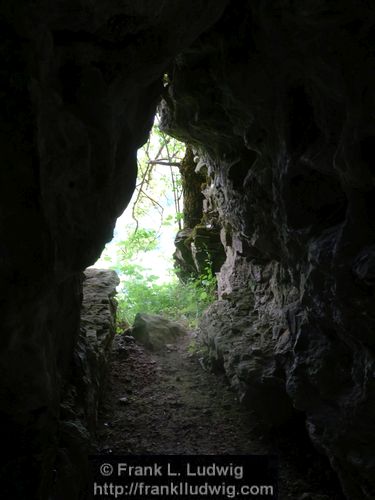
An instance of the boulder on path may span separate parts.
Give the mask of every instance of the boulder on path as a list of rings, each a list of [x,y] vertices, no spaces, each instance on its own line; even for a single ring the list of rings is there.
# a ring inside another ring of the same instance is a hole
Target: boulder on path
[[[166,346],[166,344],[170,344],[179,337],[185,335],[186,331],[184,327],[178,323],[169,320],[162,316],[142,313],[138,313],[135,318],[133,326],[132,333],[137,342],[141,343],[147,348],[153,350],[159,350]]]

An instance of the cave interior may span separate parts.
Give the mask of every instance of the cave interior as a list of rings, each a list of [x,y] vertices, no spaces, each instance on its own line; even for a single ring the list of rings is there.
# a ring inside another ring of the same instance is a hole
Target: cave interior
[[[2,460],[0,477],[9,498],[64,499],[65,483],[76,482],[72,500],[85,498],[87,443],[95,429],[98,407],[104,387],[108,348],[82,324],[83,271],[95,262],[112,235],[115,222],[128,204],[136,184],[136,151],[146,140],[158,107],[163,131],[190,145],[211,182],[201,200],[215,230],[213,248],[218,254],[218,299],[199,325],[213,365],[224,370],[233,389],[250,405],[265,429],[283,428],[298,415],[313,446],[328,459],[348,500],[375,499],[375,336],[374,290],[375,282],[375,120],[375,6],[371,1],[283,0],[129,1],[72,1],[20,3],[5,0],[0,7],[1,96],[1,209],[0,270],[1,277],[0,402]],[[105,284],[112,292],[99,300],[107,305],[107,326],[112,332],[114,278]]]

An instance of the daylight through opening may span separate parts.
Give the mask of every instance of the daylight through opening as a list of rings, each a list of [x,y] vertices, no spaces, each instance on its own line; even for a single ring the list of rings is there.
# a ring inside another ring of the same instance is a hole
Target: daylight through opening
[[[216,297],[216,277],[204,232],[206,227],[202,206],[203,197],[202,190],[207,187],[207,175],[199,171],[199,157],[195,155],[191,147],[168,135],[160,129],[157,114],[148,141],[137,152],[138,173],[136,187],[131,202],[117,221],[113,238],[106,246],[95,267],[115,269],[120,279],[117,296],[118,304],[118,330],[123,331],[133,323],[137,313],[159,314],[173,320],[178,320],[189,327],[195,327],[203,311]]]

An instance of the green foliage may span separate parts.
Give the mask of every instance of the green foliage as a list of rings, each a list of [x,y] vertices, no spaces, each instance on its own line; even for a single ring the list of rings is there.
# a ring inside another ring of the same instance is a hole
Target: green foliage
[[[165,209],[173,203],[175,212],[180,212],[182,201],[182,187],[179,166],[185,154],[185,145],[160,131],[158,125],[154,123],[148,142],[138,151],[138,176],[135,193],[132,204],[132,217],[136,224],[137,229],[141,224],[141,219],[153,212],[155,221],[159,218],[161,227],[165,218]],[[177,225],[181,229],[180,224]]]
[[[158,276],[145,274],[145,269],[140,266],[126,264],[123,269],[126,278],[123,283],[122,288],[117,297],[119,302],[118,316],[120,321],[132,324],[137,313],[142,312],[153,314],[161,314],[172,320],[185,320],[191,328],[196,327],[199,318],[208,305],[215,300],[216,292],[216,277],[209,271],[197,279],[192,279],[184,285],[174,276],[169,283],[158,283]]]
[[[121,250],[125,259],[131,259],[137,256],[139,252],[143,252],[153,250],[157,248],[157,240],[158,236],[156,231],[151,229],[142,228],[138,228],[137,230],[132,232],[129,237],[124,240],[120,241],[117,245],[121,247]]]
[[[192,327],[196,326],[199,317],[207,306],[215,299],[216,287],[216,278],[212,273],[209,265],[203,276],[181,284],[171,269],[169,279],[165,276],[159,277],[156,272],[148,267],[148,262],[152,262],[158,267],[158,260],[153,261],[159,251],[159,256],[162,251],[159,246],[160,232],[162,228],[173,236],[183,225],[182,186],[179,167],[185,153],[185,145],[166,135],[155,125],[152,130],[148,141],[138,153],[138,175],[136,188],[131,205],[130,219],[121,230],[125,237],[122,241],[116,241],[112,247],[111,256],[105,254],[102,259],[112,262],[112,268],[117,271],[121,279],[120,289],[117,296],[118,302],[118,321],[120,325],[132,324],[138,312],[161,314],[173,320],[184,320]],[[159,267],[158,271],[162,275],[163,271]],[[172,268],[172,263],[170,258],[170,268]]]

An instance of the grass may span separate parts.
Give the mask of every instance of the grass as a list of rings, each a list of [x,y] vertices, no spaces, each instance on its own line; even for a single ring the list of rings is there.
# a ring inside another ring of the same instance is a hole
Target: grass
[[[202,313],[216,298],[216,278],[209,269],[205,274],[196,279],[192,279],[183,284],[174,276],[169,283],[159,284],[157,276],[145,276],[140,269],[131,269],[125,276],[122,287],[117,297],[118,301],[118,323],[131,325],[134,321],[135,315],[139,312],[162,315],[172,320],[182,320],[187,323],[190,328],[195,328]]]

